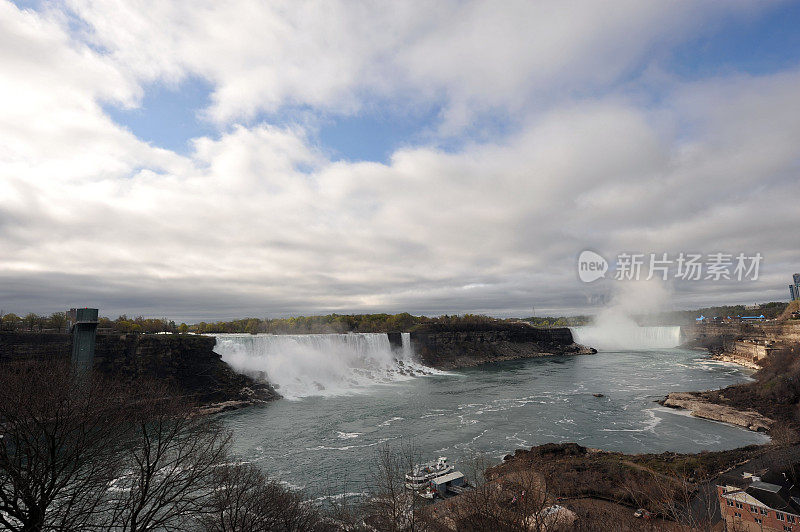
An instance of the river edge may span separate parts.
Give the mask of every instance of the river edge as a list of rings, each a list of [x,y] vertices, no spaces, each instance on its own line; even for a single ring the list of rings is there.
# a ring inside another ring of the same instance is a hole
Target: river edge
[[[701,392],[673,392],[668,394],[665,399],[658,401],[658,404],[670,408],[688,410],[692,416],[704,419],[726,423],[757,432],[768,432],[776,421],[752,410],[740,410],[733,407],[712,402],[704,398]]]
[[[704,506],[706,516],[694,509],[686,525],[699,520],[711,525],[720,520],[716,505],[695,504],[704,497],[704,487],[712,487],[719,477],[737,468],[760,461],[770,463],[776,460],[766,458],[773,454],[788,452],[770,442],[721,451],[690,453],[661,452],[631,454],[585,447],[575,443],[548,443],[514,451],[503,458],[502,463],[486,468],[483,476],[497,487],[517,483],[522,476],[534,475],[540,485],[547,485],[548,495],[542,505],[551,508],[564,508],[585,527],[605,527],[610,519],[626,529],[639,529],[642,521],[636,518],[633,511],[643,507],[649,510],[658,524],[667,528],[683,524],[684,515],[673,510],[679,505]],[[710,420],[769,434],[776,421],[753,410],[743,410],[709,401],[703,394],[716,392],[720,398],[726,388],[704,392],[673,392],[657,402],[665,407],[688,410],[693,417]],[[452,515],[462,513],[469,501],[460,496],[434,504]],[[684,498],[665,505],[662,499],[671,490],[685,494]],[[709,353],[709,359],[731,362],[713,354]],[[789,445],[794,450],[799,448],[795,445]]]

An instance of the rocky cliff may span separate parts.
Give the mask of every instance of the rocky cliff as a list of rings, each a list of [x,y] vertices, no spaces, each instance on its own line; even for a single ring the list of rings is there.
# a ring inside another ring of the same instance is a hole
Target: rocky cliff
[[[71,335],[65,333],[61,334],[57,333],[49,334],[30,333],[1,331],[0,336],[0,364],[16,361],[31,360],[42,360],[69,359],[71,351]]]
[[[778,346],[795,345],[800,343],[800,321],[793,320],[791,321],[773,321],[702,323],[682,327],[682,334],[687,340],[685,346],[709,349],[713,352],[724,352],[735,340],[753,340],[761,342],[771,342]]]
[[[95,359],[95,370],[124,379],[134,379],[138,377],[156,378],[173,384],[200,403],[227,403],[228,407],[238,406],[236,402],[243,404],[276,399],[280,397],[269,384],[256,381],[247,376],[237,373],[213,351],[216,341],[213,337],[189,335],[128,335],[110,334],[97,336]]]
[[[212,337],[188,335],[147,335],[97,334],[94,368],[98,371],[126,381],[142,378],[153,378],[166,382],[201,404],[219,403],[223,409],[276,399],[280,397],[269,384],[257,382],[249,377],[237,373],[213,351],[216,339]],[[23,360],[69,360],[71,351],[71,335],[64,334],[9,333],[4,331],[0,336],[0,363]]]
[[[522,324],[497,324],[461,326],[443,325],[436,324],[419,328],[411,333],[411,341],[417,355],[423,363],[432,367],[447,369],[480,365],[485,363],[509,360],[554,355],[571,355],[596,353],[594,349],[576,344],[569,328],[537,328]]]

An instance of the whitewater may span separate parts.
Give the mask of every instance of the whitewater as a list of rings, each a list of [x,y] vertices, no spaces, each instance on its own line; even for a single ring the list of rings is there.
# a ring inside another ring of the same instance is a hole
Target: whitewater
[[[284,398],[291,400],[312,396],[334,396],[365,392],[370,386],[393,383],[416,377],[442,373],[415,362],[409,333],[401,333],[401,346],[393,348],[386,333],[350,333],[346,334],[305,334],[301,335],[247,334],[218,334],[215,351],[236,370],[271,382]]]

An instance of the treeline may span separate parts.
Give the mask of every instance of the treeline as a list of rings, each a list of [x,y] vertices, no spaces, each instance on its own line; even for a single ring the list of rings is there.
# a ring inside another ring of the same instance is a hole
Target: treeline
[[[521,320],[527,322],[536,327],[567,327],[589,325],[592,321],[592,316],[580,315],[579,316],[563,317],[532,317],[524,318]]]
[[[412,315],[408,313],[344,314],[332,314],[317,316],[301,316],[285,318],[258,318],[252,317],[228,321],[202,322],[192,324],[180,323],[164,318],[129,317],[125,314],[113,320],[107,317],[99,318],[98,332],[133,333],[192,333],[201,334],[224,333],[261,333],[284,334],[370,332],[410,332],[422,326],[433,324],[441,324],[465,327],[472,325],[503,324],[524,322],[536,327],[569,327],[586,325],[592,323],[592,316],[584,315],[563,317],[536,317],[501,319],[479,314],[445,315],[434,317]],[[639,325],[681,325],[693,323],[698,316],[715,317],[763,315],[769,319],[779,318],[788,306],[787,302],[772,302],[759,305],[755,308],[747,308],[743,305],[708,307],[695,310],[675,311],[635,317]],[[56,312],[49,315],[39,315],[32,313],[21,316],[0,311],[0,330],[7,331],[51,332],[66,332],[67,319],[65,312]]]
[[[769,302],[749,307],[742,305],[729,305],[706,307],[695,310],[689,310],[665,312],[647,316],[641,316],[636,320],[642,325],[660,325],[664,324],[675,325],[685,325],[694,323],[696,318],[702,315],[708,318],[718,317],[722,318],[742,316],[758,316],[763,314],[768,319],[774,319],[779,317],[788,306],[789,302]]]
[[[132,318],[123,315],[113,320],[107,317],[100,317],[98,321],[98,328],[100,332],[141,333],[188,332],[190,327],[185,324],[176,325],[175,321],[166,319],[146,318],[139,316]],[[68,322],[66,312],[56,312],[49,315],[39,315],[31,313],[21,317],[16,314],[0,312],[0,330],[6,331],[41,332],[67,332]]]
[[[521,321],[514,319],[499,319],[484,315],[471,314],[457,315],[443,315],[435,317],[415,316],[408,313],[390,314],[385,313],[367,314],[332,314],[317,316],[303,316],[284,318],[246,318],[228,321],[202,322],[193,324],[179,323],[167,319],[120,316],[113,320],[107,317],[99,317],[98,332],[139,333],[193,333],[200,334],[223,333],[250,333],[293,334],[367,332],[409,332],[420,326],[431,324],[457,325],[461,326],[512,323]],[[66,332],[67,319],[65,312],[57,312],[47,316],[30,313],[22,318],[12,313],[5,314],[0,311],[0,329],[7,331],[50,332]],[[546,326],[557,323],[556,318],[539,321],[538,326]]]
[[[65,312],[56,312],[49,315],[39,315],[32,313],[22,316],[12,313],[5,313],[0,310],[0,330],[11,331],[32,331],[41,332],[45,331],[64,332],[67,325],[67,318]]]
[[[187,326],[188,332],[203,333],[245,333],[298,334],[321,333],[376,332],[409,332],[421,326],[429,324],[472,325],[509,322],[513,320],[504,320],[482,315],[469,314],[459,315],[442,315],[437,317],[415,316],[408,313],[392,314],[381,313],[344,315],[335,313],[321,316],[304,316],[269,319],[247,318],[238,320],[214,322],[210,323],[202,322]]]

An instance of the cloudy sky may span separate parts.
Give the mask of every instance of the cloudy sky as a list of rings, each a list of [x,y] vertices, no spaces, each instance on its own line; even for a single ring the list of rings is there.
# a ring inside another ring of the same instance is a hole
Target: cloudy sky
[[[0,2],[0,305],[6,312],[50,312],[71,306],[100,306],[101,312],[197,319],[368,311],[428,313],[482,312],[499,315],[576,313],[597,305],[616,289],[612,278],[582,284],[575,261],[582,250],[592,249],[613,262],[620,252],[763,254],[758,281],[668,280],[675,307],[788,299],[789,276],[800,267],[800,2],[616,0],[495,2],[257,1],[205,0]]]

